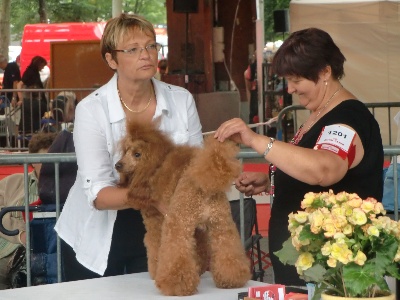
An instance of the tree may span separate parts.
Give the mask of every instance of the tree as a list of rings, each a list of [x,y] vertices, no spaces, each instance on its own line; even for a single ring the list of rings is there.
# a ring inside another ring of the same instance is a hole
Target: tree
[[[267,0],[269,1],[264,1],[264,23],[265,37],[266,41],[274,41],[276,40],[275,35],[275,33],[273,29],[274,24],[273,13],[274,10],[284,9],[288,9],[289,8],[290,0]]]
[[[13,0],[11,4],[11,20],[12,34],[14,34],[16,39],[20,39],[23,31],[23,27],[28,23],[41,23],[80,22],[95,22],[109,20],[112,16],[112,0]],[[148,20],[154,24],[166,24],[166,15],[165,0],[125,0],[123,3],[123,11],[138,14],[145,16]]]
[[[8,46],[10,42],[10,18],[11,0],[2,0],[1,8],[0,13],[0,53],[3,54],[8,60]]]
[[[47,21],[46,4],[45,0],[38,0],[39,7],[38,11],[40,22],[41,23],[47,23]]]

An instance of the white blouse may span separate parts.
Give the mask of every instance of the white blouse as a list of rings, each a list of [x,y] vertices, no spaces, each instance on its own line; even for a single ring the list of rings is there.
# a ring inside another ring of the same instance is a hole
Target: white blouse
[[[96,273],[103,275],[106,270],[114,223],[117,215],[117,210],[98,210],[94,208],[93,203],[101,189],[108,186],[115,186],[119,178],[118,172],[114,168],[116,162],[120,159],[119,142],[126,132],[125,123],[125,115],[117,91],[117,75],[115,74],[109,82],[78,103],[76,110],[74,128],[74,141],[78,166],[78,171],[76,180],[70,191],[61,214],[56,224],[55,228],[60,237],[74,249],[77,259],[82,265]],[[159,81],[152,78],[157,101],[156,109],[153,119],[162,115],[160,129],[168,134],[175,143],[202,146],[203,140],[200,122],[193,96],[186,89]]]

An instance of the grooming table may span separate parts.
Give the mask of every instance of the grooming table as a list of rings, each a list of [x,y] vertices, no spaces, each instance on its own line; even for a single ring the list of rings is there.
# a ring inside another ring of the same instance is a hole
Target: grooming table
[[[98,300],[143,299],[149,300],[168,299],[166,300],[175,299],[184,300],[188,299],[209,300],[238,300],[238,292],[245,292],[249,286],[255,286],[266,285],[266,283],[255,281],[249,281],[245,287],[237,289],[220,289],[216,288],[210,273],[208,272],[202,275],[197,294],[190,296],[183,297],[163,296],[156,287],[153,280],[151,280],[148,273],[140,273],[86,280],[36,286],[0,291],[0,300],[20,300],[35,299],[58,300]]]

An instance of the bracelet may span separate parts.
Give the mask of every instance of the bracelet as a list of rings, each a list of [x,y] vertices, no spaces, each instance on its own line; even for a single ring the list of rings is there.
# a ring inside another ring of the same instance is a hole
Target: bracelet
[[[268,144],[266,149],[263,154],[264,157],[267,155],[272,148],[273,144],[275,140],[274,138],[270,137],[270,142]]]

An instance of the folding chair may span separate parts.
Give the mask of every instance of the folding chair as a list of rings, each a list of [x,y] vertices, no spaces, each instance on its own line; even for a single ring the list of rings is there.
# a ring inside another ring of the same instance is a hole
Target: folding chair
[[[257,218],[257,212],[256,203],[255,199],[251,198],[244,198],[244,227],[245,241],[244,248],[248,255],[251,260],[252,280],[256,280],[263,281],[264,274],[263,261],[265,260],[263,256],[263,252],[261,249],[260,241],[263,237],[259,232]],[[240,200],[231,200],[230,203],[232,215],[234,221],[240,234]]]

